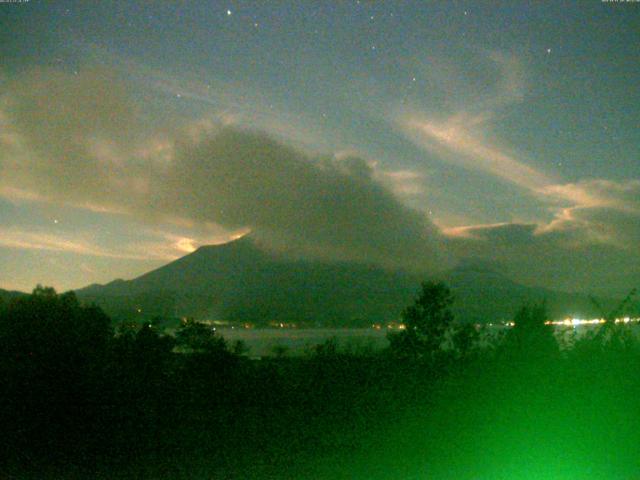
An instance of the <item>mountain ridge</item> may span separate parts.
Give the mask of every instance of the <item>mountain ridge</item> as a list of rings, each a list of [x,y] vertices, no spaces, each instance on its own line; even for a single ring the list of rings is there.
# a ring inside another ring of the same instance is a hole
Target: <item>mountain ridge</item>
[[[476,268],[465,266],[428,278],[401,270],[392,270],[369,264],[342,261],[334,262],[293,258],[261,248],[250,235],[225,244],[204,246],[191,253],[131,280],[115,280],[104,285],[92,285],[75,291],[81,300],[97,304],[119,319],[153,316],[173,317],[186,316],[261,324],[280,321],[319,326],[361,326],[400,320],[401,311],[414,300],[422,280],[444,280],[455,294],[454,313],[464,321],[489,322],[509,320],[520,305],[545,300],[553,317],[572,315],[594,315],[593,306],[586,295],[560,292],[517,284],[498,272],[486,267]]]

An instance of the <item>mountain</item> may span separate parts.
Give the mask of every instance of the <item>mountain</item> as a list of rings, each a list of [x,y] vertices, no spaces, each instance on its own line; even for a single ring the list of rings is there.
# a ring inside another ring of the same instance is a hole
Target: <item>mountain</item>
[[[397,321],[403,308],[412,302],[419,289],[420,281],[427,279],[399,270],[394,271],[358,263],[317,261],[291,258],[262,249],[250,235],[223,245],[201,247],[192,253],[132,280],[116,280],[105,285],[92,285],[75,292],[81,300],[98,304],[116,318],[148,318],[152,316],[173,317],[181,316],[257,323],[292,322],[323,326],[352,326]],[[556,316],[571,314],[593,315],[588,298],[582,295],[574,295],[520,285],[487,268],[462,267],[438,276],[450,285],[456,297],[455,312],[458,317],[470,321],[494,321],[511,319],[517,308],[525,303],[546,299],[551,313]]]
[[[599,317],[602,313],[597,311],[588,295],[579,293],[573,293],[561,292],[538,287],[525,286],[512,281],[505,276],[485,267],[463,266],[448,272],[439,277],[451,287],[455,295],[455,310],[462,318],[466,318],[476,322],[491,321],[507,321],[512,319],[515,313],[522,305],[545,301],[550,318],[559,319],[568,317],[587,318]],[[601,299],[600,304],[609,311],[616,303],[614,299]]]
[[[102,286],[94,285],[75,291],[80,299],[98,304],[111,314],[129,317],[139,309],[143,315],[182,316],[262,323],[273,321],[282,322],[298,322],[322,325],[370,324],[374,321],[389,321],[397,319],[400,307],[411,301],[418,281],[406,273],[386,271],[377,267],[353,263],[294,260],[260,249],[251,238],[246,237],[223,245],[202,247],[188,255],[130,281],[118,280]]]
[[[15,298],[26,295],[25,293],[17,291],[11,291],[0,289],[0,302],[8,302]]]

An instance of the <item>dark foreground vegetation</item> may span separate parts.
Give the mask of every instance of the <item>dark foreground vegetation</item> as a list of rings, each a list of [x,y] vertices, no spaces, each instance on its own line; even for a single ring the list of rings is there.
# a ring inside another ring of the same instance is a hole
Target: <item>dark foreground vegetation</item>
[[[415,303],[402,313],[407,330],[391,338],[388,351],[341,350],[331,341],[316,347],[313,354],[300,358],[276,357],[255,362],[242,355],[242,344],[231,345],[198,322],[185,322],[174,337],[164,336],[149,325],[116,327],[100,309],[80,305],[73,294],[58,295],[52,289],[37,288],[32,295],[0,304],[0,478],[283,479],[626,479],[640,478],[640,350],[628,326],[609,321],[579,338],[570,330],[558,342],[545,324],[544,306],[525,307],[515,316],[515,326],[499,336],[488,336],[471,325],[457,324],[450,312],[451,296],[445,285],[426,283]]]

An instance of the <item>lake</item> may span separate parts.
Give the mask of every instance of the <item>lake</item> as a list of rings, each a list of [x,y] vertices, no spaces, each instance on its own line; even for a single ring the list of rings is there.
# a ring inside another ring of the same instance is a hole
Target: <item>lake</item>
[[[371,348],[378,351],[389,344],[386,338],[387,330],[377,330],[372,328],[350,329],[266,329],[224,328],[217,331],[230,344],[238,340],[243,341],[249,349],[247,355],[251,357],[273,355],[276,348],[283,348],[287,355],[302,355],[310,351],[313,347],[334,337],[340,348],[351,346],[355,348]]]
[[[390,330],[384,328],[380,329],[368,328],[351,329],[339,328],[308,328],[281,328],[256,329],[234,328],[221,328],[217,330],[230,345],[237,340],[242,340],[249,349],[247,355],[251,357],[261,357],[273,355],[276,349],[280,349],[286,355],[297,356],[309,353],[314,346],[333,338],[335,339],[339,348],[350,347],[356,349],[365,349],[380,350],[388,346],[387,334]],[[557,338],[568,335],[575,330],[579,337],[596,327],[592,325],[567,326],[559,324],[555,326],[555,333]],[[486,333],[490,335],[497,333],[507,327],[495,325],[488,328]],[[630,327],[637,337],[640,333],[639,324],[635,323]]]

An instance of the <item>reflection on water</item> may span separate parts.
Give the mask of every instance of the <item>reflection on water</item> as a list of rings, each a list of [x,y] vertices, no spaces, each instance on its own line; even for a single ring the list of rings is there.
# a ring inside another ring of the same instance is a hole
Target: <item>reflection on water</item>
[[[335,337],[335,339],[339,348],[369,349],[378,350],[386,347],[388,343],[385,330],[377,330],[372,328],[350,329],[262,329],[226,328],[218,330],[229,344],[241,339],[249,348],[248,356],[262,356],[273,355],[276,349],[288,355],[302,355],[309,352],[313,347]]]
[[[346,329],[337,328],[331,329],[276,328],[260,329],[234,328],[222,328],[217,331],[230,343],[240,340],[249,348],[247,355],[251,357],[260,357],[278,354],[296,356],[310,353],[313,347],[334,338],[339,349],[350,348],[356,351],[365,349],[374,350],[380,350],[388,346],[387,334],[393,330],[372,328]],[[561,346],[567,347],[576,339],[599,326],[585,322],[579,323],[554,322],[555,334]],[[489,324],[485,330],[485,334],[490,337],[513,325],[507,325]],[[633,318],[631,329],[635,335],[640,335],[637,320]],[[571,338],[575,332],[576,338]]]

